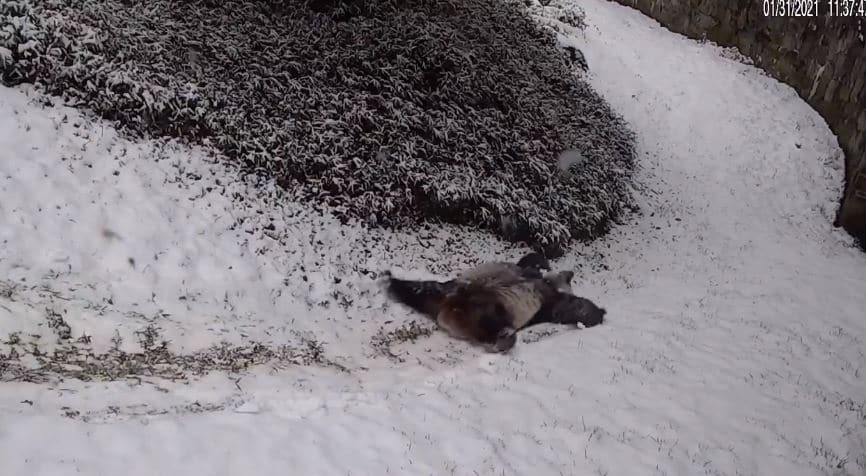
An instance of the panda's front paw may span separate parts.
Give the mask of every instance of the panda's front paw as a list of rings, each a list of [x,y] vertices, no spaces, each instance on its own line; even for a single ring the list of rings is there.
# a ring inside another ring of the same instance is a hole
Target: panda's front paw
[[[517,333],[515,329],[511,328],[503,328],[498,334],[494,345],[493,346],[493,351],[501,353],[506,352],[513,348],[516,343],[517,337]]]

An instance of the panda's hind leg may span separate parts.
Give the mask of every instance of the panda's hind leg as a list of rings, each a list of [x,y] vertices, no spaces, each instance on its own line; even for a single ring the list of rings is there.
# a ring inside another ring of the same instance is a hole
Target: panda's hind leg
[[[529,326],[546,322],[552,323],[574,325],[582,324],[586,327],[591,327],[603,323],[606,311],[596,305],[591,300],[570,294],[560,292],[554,297],[547,300],[526,325]]]

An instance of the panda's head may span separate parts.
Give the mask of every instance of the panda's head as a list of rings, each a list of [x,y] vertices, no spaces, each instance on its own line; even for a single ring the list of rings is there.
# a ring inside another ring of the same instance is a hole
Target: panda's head
[[[572,293],[572,288],[571,283],[574,277],[574,271],[560,271],[558,272],[553,272],[545,274],[543,278],[543,281],[558,292],[568,293]]]
[[[531,252],[521,258],[517,263],[519,267],[525,270],[534,270],[539,272],[542,270],[550,270],[551,268],[549,261],[540,253],[536,252]]]

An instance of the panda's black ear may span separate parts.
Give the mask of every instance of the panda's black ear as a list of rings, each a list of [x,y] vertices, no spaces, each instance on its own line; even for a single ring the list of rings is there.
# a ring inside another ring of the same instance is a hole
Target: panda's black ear
[[[565,271],[561,273],[566,283],[571,284],[575,274],[573,271]]]

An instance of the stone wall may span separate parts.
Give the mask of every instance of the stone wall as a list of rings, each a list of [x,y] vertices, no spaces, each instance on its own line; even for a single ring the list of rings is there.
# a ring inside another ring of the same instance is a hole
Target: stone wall
[[[846,157],[846,186],[837,221],[866,247],[866,47],[863,40],[866,35],[866,18],[829,16],[828,0],[819,0],[818,17],[805,18],[764,16],[764,0],[615,0],[621,4],[632,7],[655,19],[671,30],[693,38],[705,38],[726,47],[735,47],[774,77],[791,86],[814,108],[823,116],[837,136]]]

